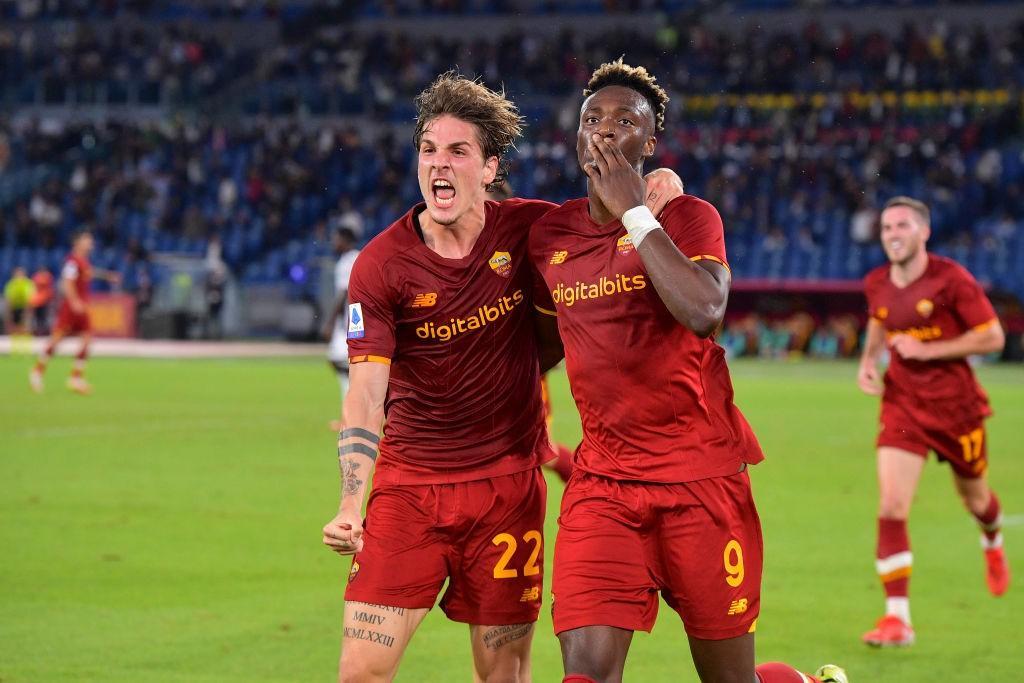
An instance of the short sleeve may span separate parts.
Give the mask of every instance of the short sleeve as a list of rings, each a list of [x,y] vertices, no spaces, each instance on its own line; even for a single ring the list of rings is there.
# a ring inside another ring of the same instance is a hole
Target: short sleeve
[[[540,313],[551,316],[557,316],[555,305],[551,294],[543,278],[535,268],[532,268],[533,286],[533,300],[535,309]]]
[[[381,264],[363,254],[355,260],[349,281],[347,339],[350,363],[369,361],[389,363],[393,357],[396,344],[394,304],[390,288],[385,280]]]
[[[987,325],[997,318],[997,314],[987,296],[976,280],[966,271],[960,270],[954,281],[952,289],[952,305],[955,314],[963,323],[966,328],[971,329]]]
[[[723,222],[717,210],[710,203],[685,195],[670,202],[660,217],[662,225],[670,237],[683,254],[693,260],[712,260],[728,267],[725,245]]]
[[[74,281],[78,279],[79,273],[79,266],[72,260],[68,260],[64,265],[61,272],[61,278]]]

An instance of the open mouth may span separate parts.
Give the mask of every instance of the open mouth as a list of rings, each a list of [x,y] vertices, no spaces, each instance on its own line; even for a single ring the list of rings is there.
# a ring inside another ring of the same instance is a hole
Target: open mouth
[[[456,195],[456,191],[453,185],[449,181],[442,179],[437,179],[432,182],[431,187],[435,203],[438,207],[443,208],[451,207],[454,203]]]

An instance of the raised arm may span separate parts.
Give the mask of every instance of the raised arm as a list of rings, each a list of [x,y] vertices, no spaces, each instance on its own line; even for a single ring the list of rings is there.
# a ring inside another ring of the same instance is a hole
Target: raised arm
[[[341,477],[341,494],[338,514],[323,528],[323,543],[342,555],[357,553],[362,548],[363,520],[362,510],[367,486],[374,469],[379,449],[379,435],[384,416],[384,405],[391,366],[385,363],[367,361],[353,364],[350,369],[350,387],[344,402],[344,426],[338,438],[338,454]]]
[[[586,168],[590,182],[606,208],[623,222],[659,296],[675,319],[701,337],[710,337],[724,318],[731,278],[728,268],[712,259],[691,260],[703,254],[684,255],[664,230],[645,201],[646,188],[643,180],[618,149],[596,134],[591,141],[591,151],[595,164]]]
[[[683,254],[664,230],[658,229],[649,233],[637,247],[637,251],[660,298],[676,320],[702,338],[712,335],[724,318],[731,281],[730,271],[723,264],[710,260],[694,260]]]

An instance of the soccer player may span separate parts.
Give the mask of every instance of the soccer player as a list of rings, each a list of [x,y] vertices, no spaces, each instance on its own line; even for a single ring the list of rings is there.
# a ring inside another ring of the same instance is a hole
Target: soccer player
[[[531,228],[530,257],[543,279],[546,291],[537,293],[538,308],[554,310],[564,347],[568,375],[585,433],[562,502],[554,559],[553,617],[562,650],[566,682],[620,681],[634,630],[651,630],[658,610],[658,591],[683,619],[695,667],[702,680],[726,683],[801,681],[810,678],[781,663],[754,666],[754,633],[759,607],[763,539],[746,469],[764,458],[750,426],[733,403],[733,392],[723,350],[711,338],[723,319],[730,285],[722,222],[713,205],[688,195],[670,201],[659,220],[646,208],[641,166],[656,148],[655,130],[661,130],[668,96],[644,68],[627,66],[620,60],[596,69],[584,93],[577,139],[578,160],[588,177],[588,197],[570,201],[547,214]],[[843,671],[829,665],[813,680],[846,681]]]
[[[31,301],[35,294],[35,287],[32,280],[28,278],[25,269],[16,266],[9,281],[5,284],[3,292],[5,301],[4,322],[5,329],[11,340],[11,355],[31,349],[31,341],[29,329],[29,316],[28,311]]]
[[[71,390],[82,395],[91,394],[91,385],[83,378],[91,340],[91,329],[88,308],[90,284],[94,276],[115,284],[120,284],[120,276],[114,272],[92,268],[89,257],[94,247],[94,240],[90,231],[84,230],[77,233],[73,239],[72,251],[63,265],[59,286],[62,299],[51,337],[30,373],[30,385],[35,392],[40,393],[44,390],[43,376],[49,361],[59,344],[65,337],[78,334],[82,342],[66,386]]]
[[[864,278],[870,316],[858,376],[858,386],[868,395],[881,395],[881,428],[877,441],[877,461],[880,496],[876,566],[886,597],[886,614],[862,639],[871,646],[910,646],[914,641],[908,593],[912,564],[907,522],[918,482],[929,450],[951,465],[954,485],[965,506],[978,522],[987,567],[986,580],[991,594],[1001,596],[1008,588],[1010,575],[1000,531],[1000,501],[987,482],[987,441],[984,420],[992,414],[986,395],[976,380],[966,357],[1000,351],[1004,344],[1004,333],[989,300],[973,277],[955,261],[927,253],[926,244],[930,231],[930,211],[924,203],[908,197],[895,197],[887,203],[881,215],[881,242],[890,263],[873,270]],[[885,347],[889,347],[890,363],[881,386],[878,364]]]
[[[354,262],[359,253],[355,247],[356,237],[349,228],[339,227],[332,232],[332,246],[336,261],[334,271],[335,301],[325,321],[322,333],[324,337],[329,339],[328,362],[334,370],[338,378],[340,391],[340,399],[343,403],[348,386],[348,352],[346,334],[346,320],[343,314],[347,306],[349,282]],[[331,420],[331,429],[335,431],[341,430],[341,420]]]
[[[504,177],[503,156],[520,132],[521,120],[512,102],[483,86],[450,73],[441,76],[416,99],[418,114],[414,138],[418,156],[418,182],[424,200],[369,243],[354,264],[349,288],[348,323],[350,386],[344,402],[344,426],[338,442],[342,484],[340,510],[324,528],[324,543],[340,554],[356,554],[349,573],[339,679],[344,680],[391,680],[408,643],[447,580],[440,607],[450,619],[469,624],[475,672],[479,680],[525,681],[530,679],[529,648],[541,601],[545,486],[539,465],[552,457],[541,411],[539,350],[534,336],[532,303],[533,277],[525,249],[530,225],[554,205],[532,200],[487,201],[486,191]],[[364,520],[360,510],[371,473],[374,480]],[[377,436],[386,413],[384,437]]]

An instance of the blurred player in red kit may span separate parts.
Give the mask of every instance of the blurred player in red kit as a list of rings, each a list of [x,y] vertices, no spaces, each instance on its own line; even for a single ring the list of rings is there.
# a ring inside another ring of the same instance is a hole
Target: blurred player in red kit
[[[578,160],[588,177],[588,198],[569,201],[546,215],[531,228],[530,257],[545,282],[536,295],[537,308],[554,310],[564,349],[569,381],[580,412],[584,434],[562,502],[554,559],[553,621],[560,640],[567,682],[620,681],[634,630],[649,631],[655,623],[659,592],[682,617],[695,667],[703,682],[847,681],[842,670],[828,664],[813,679],[780,662],[754,667],[754,633],[760,605],[762,535],[746,469],[764,458],[750,426],[733,403],[733,392],[723,350],[711,338],[723,319],[731,281],[721,220],[713,205],[686,195],[671,201],[658,219],[643,205],[651,199],[641,177],[643,162],[654,153],[656,130],[661,130],[668,96],[647,71],[618,62],[603,65],[591,76],[580,113],[577,141]]]
[[[92,336],[88,308],[91,279],[96,277],[114,284],[120,284],[120,276],[113,272],[91,268],[89,258],[95,244],[91,232],[83,230],[77,233],[73,239],[71,254],[66,259],[61,271],[59,290],[62,298],[53,331],[49,340],[30,373],[30,385],[35,392],[41,393],[44,387],[43,378],[47,365],[58,345],[65,337],[77,334],[82,341],[67,383],[69,389],[83,395],[91,393],[91,387],[83,376]]]
[[[526,250],[529,226],[554,205],[536,200],[487,201],[487,191],[504,177],[503,157],[520,132],[521,120],[512,102],[479,84],[453,74],[444,74],[417,98],[418,117],[414,136],[422,201],[370,242],[355,261],[349,284],[347,333],[351,383],[344,401],[344,426],[338,441],[342,488],[339,512],[324,528],[324,543],[340,554],[354,554],[347,590],[339,680],[391,680],[409,641],[447,581],[440,607],[450,619],[468,624],[477,680],[529,681],[529,649],[542,595],[545,487],[540,465],[553,457],[544,425],[540,388],[541,360],[534,332],[532,300],[534,281]],[[364,518],[360,510],[371,473],[374,481]]]
[[[919,479],[929,450],[951,465],[955,489],[981,529],[981,542],[987,564],[986,584],[993,595],[1002,595],[1008,588],[1010,576],[1002,541],[1000,503],[985,478],[988,464],[985,419],[992,414],[986,394],[979,385],[967,361],[967,356],[1001,351],[1005,337],[993,307],[975,279],[955,261],[926,252],[926,244],[930,231],[930,214],[927,205],[908,197],[892,198],[881,214],[881,242],[890,263],[871,271],[864,280],[870,316],[857,382],[864,393],[881,396],[881,429],[877,441],[877,461],[880,492],[876,565],[886,596],[886,614],[862,639],[872,646],[906,646],[914,643],[908,593],[912,564],[907,521]],[[879,380],[878,360],[888,345],[891,360],[882,385]]]

